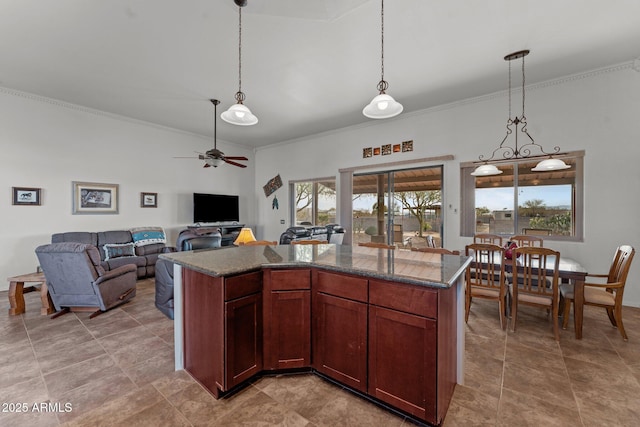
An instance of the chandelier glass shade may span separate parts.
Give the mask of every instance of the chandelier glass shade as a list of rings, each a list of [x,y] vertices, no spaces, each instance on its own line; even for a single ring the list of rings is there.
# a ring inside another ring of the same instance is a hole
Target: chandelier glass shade
[[[541,145],[536,142],[527,130],[527,119],[525,115],[525,70],[524,57],[529,54],[530,50],[522,50],[505,56],[504,60],[509,61],[509,114],[506,127],[506,134],[498,147],[492,152],[490,157],[479,155],[478,167],[470,174],[474,176],[486,176],[497,175],[503,173],[492,163],[512,160],[516,161],[524,159],[543,159],[531,170],[538,172],[561,170],[571,168],[562,160],[552,156],[561,155],[559,146],[555,146],[551,152],[545,151]],[[522,114],[511,119],[511,61],[522,58]],[[525,138],[525,144],[519,143],[518,137],[521,133]],[[509,137],[513,135],[513,145],[508,145]]]
[[[384,0],[381,0],[381,79],[377,86],[379,93],[363,110],[363,115],[369,118],[376,119],[381,119],[390,118],[399,115],[403,110],[403,106],[392,97],[385,93],[389,86],[388,82],[384,80]]]
[[[235,94],[236,104],[232,105],[229,109],[221,114],[221,118],[226,122],[236,125],[245,126],[253,125],[257,123],[258,119],[255,115],[251,113],[250,109],[244,105],[245,95],[241,89],[241,85],[242,81],[241,77],[242,63],[241,59],[242,45],[242,7],[246,6],[247,1],[234,1],[238,5],[239,17],[239,27],[238,74],[239,85],[238,92]]]

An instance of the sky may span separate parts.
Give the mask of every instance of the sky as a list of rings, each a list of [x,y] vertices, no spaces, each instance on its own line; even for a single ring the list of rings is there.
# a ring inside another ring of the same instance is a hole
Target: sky
[[[547,207],[564,206],[571,206],[571,185],[555,185],[553,186],[541,186],[519,187],[519,192],[518,201],[520,205],[529,200],[537,199],[541,199]],[[476,189],[476,207],[486,207],[492,210],[502,210],[507,209],[512,210],[514,197],[513,188],[491,188],[487,189]]]

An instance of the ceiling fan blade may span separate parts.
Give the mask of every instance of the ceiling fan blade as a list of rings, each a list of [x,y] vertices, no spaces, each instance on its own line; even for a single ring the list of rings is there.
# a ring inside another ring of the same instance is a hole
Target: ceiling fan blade
[[[225,156],[226,159],[237,160],[247,160],[249,159],[243,156]]]
[[[243,168],[245,168],[248,166],[239,163],[233,162],[235,161],[227,160],[230,158],[225,158],[223,159],[226,163]]]
[[[212,166],[208,163],[205,163],[203,166],[203,168],[207,168]]]
[[[193,156],[189,157],[172,157],[175,159],[198,159],[198,157],[194,157]]]

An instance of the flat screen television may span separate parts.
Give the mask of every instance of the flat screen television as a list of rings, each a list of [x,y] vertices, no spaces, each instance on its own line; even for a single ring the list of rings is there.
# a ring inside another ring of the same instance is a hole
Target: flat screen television
[[[193,219],[194,223],[239,222],[239,197],[236,195],[226,195],[197,193],[193,193],[194,212]]]

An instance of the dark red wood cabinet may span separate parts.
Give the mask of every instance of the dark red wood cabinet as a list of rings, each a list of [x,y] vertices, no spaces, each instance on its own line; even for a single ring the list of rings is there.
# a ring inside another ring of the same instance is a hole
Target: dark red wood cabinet
[[[363,278],[314,270],[313,317],[313,366],[316,370],[353,388],[363,392],[367,392],[367,280]]]
[[[223,278],[211,276],[188,269],[183,269],[184,303],[184,340],[185,368],[218,398],[223,393],[263,370],[262,291],[262,271]]]
[[[451,298],[456,296],[447,289],[438,290],[377,280],[369,280],[369,293],[368,394],[429,423],[439,425],[444,418],[456,381],[456,367],[450,358],[455,355],[455,316],[439,316],[440,310],[456,310]],[[453,326],[447,321],[447,317],[454,317]]]
[[[214,277],[184,268],[183,273],[184,301],[184,368],[217,397],[260,372],[309,367],[347,386],[434,425],[442,423],[452,397],[457,378],[456,309],[456,288],[434,288],[389,281],[314,268],[265,268],[259,271],[227,277]]]
[[[263,278],[264,290],[264,369],[271,370],[310,367],[311,363],[311,269],[293,269],[285,270],[265,269]]]

